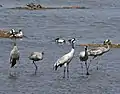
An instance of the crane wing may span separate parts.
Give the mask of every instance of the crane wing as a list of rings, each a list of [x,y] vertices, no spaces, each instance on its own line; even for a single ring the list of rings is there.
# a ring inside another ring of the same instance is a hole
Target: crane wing
[[[72,58],[71,57],[69,54],[65,54],[65,55],[58,59],[56,63],[58,67],[60,65],[61,66],[68,62],[70,62]]]
[[[101,49],[91,49],[89,50],[88,51],[88,55],[90,56],[101,55],[103,53]]]

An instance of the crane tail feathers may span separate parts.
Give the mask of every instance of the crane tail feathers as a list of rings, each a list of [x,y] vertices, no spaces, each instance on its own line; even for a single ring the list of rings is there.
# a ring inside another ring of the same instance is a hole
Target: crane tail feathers
[[[16,59],[12,59],[10,62],[11,64],[11,69],[16,63]]]
[[[58,65],[56,65],[55,64],[54,69],[57,70],[59,66],[62,67],[64,65],[62,64]]]
[[[98,56],[95,56],[91,59],[94,59]]]
[[[58,68],[57,64],[55,67],[55,70],[59,69]]]

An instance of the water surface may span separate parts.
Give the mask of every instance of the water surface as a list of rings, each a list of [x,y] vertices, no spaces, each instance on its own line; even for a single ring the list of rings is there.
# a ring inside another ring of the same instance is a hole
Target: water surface
[[[91,64],[90,71],[91,75],[86,77],[84,69],[84,74],[83,76],[80,64],[79,58],[77,57],[80,51],[84,50],[84,47],[77,46],[78,44],[83,43],[102,43],[102,41],[108,38],[112,40],[115,43],[119,43],[120,39],[119,37],[120,33],[120,14],[119,10],[120,6],[120,1],[118,0],[76,0],[34,0],[18,0],[1,0],[1,4],[4,6],[0,10],[0,28],[10,30],[8,29],[15,28],[16,30],[21,29],[25,32],[23,33],[29,38],[25,38],[22,40],[17,40],[17,44],[19,48],[21,56],[20,60],[20,64],[16,70],[19,75],[15,78],[9,78],[9,54],[12,48],[12,40],[8,39],[0,39],[0,45],[1,43],[0,52],[0,93],[3,94],[119,94],[120,90],[120,73],[119,75],[120,69],[120,60],[119,56],[120,50],[118,49],[112,49],[107,53],[101,57],[99,64],[99,70],[96,70],[96,61],[93,61],[92,66]],[[53,70],[53,65],[59,57],[70,51],[71,47],[69,44],[61,45],[57,45],[53,40],[58,37],[61,37],[67,40],[67,39],[75,37],[77,41],[75,48],[75,56],[70,64],[70,79],[62,79],[63,73],[63,68],[59,68],[57,72]],[[42,10],[31,11],[25,10],[13,10],[8,8],[19,6],[23,6],[29,2],[41,3],[45,6],[78,5],[89,7],[89,9],[70,9]],[[44,51],[45,55],[43,60],[39,62],[36,62],[39,68],[36,76],[33,75],[34,71],[34,66],[28,58],[29,54],[33,51]]]

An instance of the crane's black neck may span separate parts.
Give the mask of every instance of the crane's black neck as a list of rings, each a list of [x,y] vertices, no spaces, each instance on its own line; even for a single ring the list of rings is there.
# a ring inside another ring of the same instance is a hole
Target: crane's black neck
[[[74,50],[74,43],[72,41],[72,47]]]
[[[85,47],[85,55],[87,52],[88,47],[86,45]]]

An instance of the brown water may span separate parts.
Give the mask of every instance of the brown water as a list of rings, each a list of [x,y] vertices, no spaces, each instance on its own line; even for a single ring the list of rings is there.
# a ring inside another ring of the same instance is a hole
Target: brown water
[[[42,0],[40,1],[34,0],[35,3],[41,3],[47,6],[76,5],[80,5],[85,6],[90,8],[88,9],[67,9],[63,10],[59,9],[53,10],[39,10],[35,11],[21,10],[13,10],[8,8],[25,5],[33,0],[23,0],[1,0],[1,4],[4,6],[0,10],[0,29],[9,29],[13,28],[18,29],[22,29],[24,33],[28,38],[24,38],[23,40],[17,40],[17,44],[19,48],[21,56],[19,65],[17,69],[18,76],[10,78],[8,73],[9,71],[9,54],[12,48],[12,40],[6,39],[0,39],[0,45],[1,43],[0,52],[0,94],[119,94],[120,92],[120,59],[119,57],[120,49],[111,49],[109,52],[102,56],[101,60],[99,62],[99,70],[96,70],[96,61],[93,62],[90,68],[90,74],[92,75],[86,76],[84,71],[84,75],[82,75],[82,71],[81,69],[80,62],[77,56],[79,52],[83,50],[83,47],[76,46],[81,43],[91,43],[93,42],[102,43],[102,41],[108,38],[112,40],[115,43],[119,43],[120,39],[119,37],[120,33],[120,1],[118,0],[73,0]],[[59,68],[57,72],[53,70],[53,65],[59,57],[70,51],[71,47],[67,44],[63,45],[58,45],[52,41],[57,37],[61,37],[65,39],[73,38],[73,36],[77,40],[75,48],[75,56],[70,64],[70,79],[62,79],[63,73],[63,68]],[[37,74],[38,75],[33,75],[34,71],[34,66],[28,58],[29,54],[33,51],[44,51],[45,55],[43,60],[39,62],[36,62],[39,68]]]

